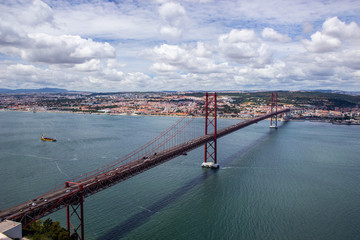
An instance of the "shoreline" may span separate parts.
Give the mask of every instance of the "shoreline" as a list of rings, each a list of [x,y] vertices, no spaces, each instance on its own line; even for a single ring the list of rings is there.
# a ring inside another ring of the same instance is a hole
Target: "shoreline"
[[[118,113],[113,113],[91,112],[84,112],[76,111],[78,112],[66,111],[61,111],[57,110],[53,111],[45,110],[47,111],[37,111],[32,113],[55,113],[74,114],[78,114],[99,115],[122,116],[141,117],[185,117],[187,116],[171,115],[162,114],[156,115],[151,115],[153,114],[145,115],[134,114]],[[342,120],[347,122],[332,122],[333,119],[290,119],[286,121],[299,122],[318,122],[329,123],[335,125],[360,125],[360,122],[352,122],[348,120]],[[245,120],[249,120],[253,118],[231,117],[226,117],[218,116],[218,119],[224,119]],[[0,109],[0,111],[7,112],[19,112],[30,113],[33,111],[19,110],[14,110]],[[205,118],[205,116],[193,116],[191,117],[200,118]],[[278,120],[279,122],[283,122],[283,120]]]

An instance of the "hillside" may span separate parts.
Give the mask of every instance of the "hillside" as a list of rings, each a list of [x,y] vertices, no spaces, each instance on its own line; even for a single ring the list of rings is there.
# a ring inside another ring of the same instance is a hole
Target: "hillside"
[[[281,91],[278,94],[278,99],[279,103],[288,104],[292,104],[295,106],[311,105],[319,107],[323,107],[328,109],[332,109],[336,107],[344,108],[347,107],[354,107],[360,104],[360,96],[354,96],[343,94],[334,93],[318,92],[307,92],[299,91],[295,92]],[[271,92],[254,92],[250,93],[219,93],[218,96],[232,96],[236,103],[243,103],[247,102],[262,103],[269,102]]]

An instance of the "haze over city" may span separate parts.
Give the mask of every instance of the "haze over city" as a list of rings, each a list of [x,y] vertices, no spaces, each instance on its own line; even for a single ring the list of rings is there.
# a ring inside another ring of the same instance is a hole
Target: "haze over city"
[[[360,90],[360,2],[356,0],[334,1],[266,1],[262,0],[248,1],[208,1],[204,0],[170,1],[69,1],[36,0],[32,1],[1,1],[0,6],[0,88],[33,88],[52,87],[83,91],[150,91],[175,90],[288,90],[340,89],[349,91]]]

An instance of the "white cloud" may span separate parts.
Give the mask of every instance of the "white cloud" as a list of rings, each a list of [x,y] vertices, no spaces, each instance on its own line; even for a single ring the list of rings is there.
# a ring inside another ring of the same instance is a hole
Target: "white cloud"
[[[53,12],[52,10],[47,4],[40,0],[35,0],[31,2],[29,6],[25,6],[28,4],[23,5],[23,8],[20,15],[17,17],[20,17],[21,21],[26,24],[32,26],[37,25],[41,25],[45,23],[53,23],[54,18],[53,16]]]
[[[227,57],[231,59],[242,63],[245,58],[245,60],[259,56],[257,51],[260,46],[259,42],[254,31],[248,29],[238,30],[234,29],[228,34],[224,34],[219,37],[219,47],[222,53]]]
[[[63,73],[49,69],[45,69],[37,67],[32,65],[15,63],[4,63],[0,65],[0,78],[4,83],[3,87],[12,88],[38,88],[42,86],[57,86],[57,83],[60,83],[59,79],[62,79]],[[56,76],[56,78],[53,77]]]
[[[273,55],[272,51],[269,46],[263,43],[262,43],[258,50],[259,56],[256,60],[256,62],[252,65],[255,67],[260,67],[264,66],[268,64],[271,64],[273,59]]]
[[[161,23],[154,11],[156,11],[156,5],[153,6],[154,9],[135,8],[130,2],[124,1],[118,4],[112,3],[109,1],[99,1],[99,4],[92,4],[88,3],[72,5],[68,3],[55,11],[54,16],[59,29],[54,31],[57,35],[65,32],[72,35],[89,36],[102,39],[142,39],[159,37],[158,33]],[[46,31],[53,32],[53,29],[46,29]]]
[[[316,34],[311,35],[311,41],[307,40],[304,40],[303,42],[308,50],[312,52],[316,52],[319,53],[332,51],[341,46],[341,41],[337,38],[318,32],[314,33]]]
[[[40,33],[28,35],[33,43],[31,48],[25,48],[21,50],[21,57],[26,60],[32,62],[39,62],[53,64],[76,64],[83,63],[91,59],[98,58],[111,58],[115,57],[115,49],[107,43],[103,43],[95,42],[90,39],[84,39],[79,36],[61,35],[63,36],[52,36],[45,34]]]
[[[107,62],[107,68],[112,69],[117,69],[122,68],[126,66],[126,64],[122,64],[120,63],[115,59],[108,59]]]
[[[6,22],[0,21],[0,47],[2,46],[9,47],[7,46],[14,47],[23,45],[27,45],[28,41],[29,41],[27,34],[21,30],[16,28],[16,26],[12,26],[11,24]]]
[[[172,2],[167,2],[165,3],[159,7],[159,13],[162,18],[169,24],[173,26],[179,26],[183,23],[182,22],[181,20],[186,16],[186,12],[184,8],[178,3]]]
[[[346,23],[341,21],[336,17],[332,17],[324,22],[323,25],[323,34],[326,35],[331,36],[335,38],[342,39],[355,39],[359,40],[360,38],[360,29],[358,25],[354,22],[347,24]]]
[[[175,39],[173,40],[180,38],[182,34],[182,30],[176,27],[168,26],[163,26],[162,28],[161,26],[160,32],[161,34],[170,39]]]
[[[171,2],[166,2],[159,7],[159,13],[160,17],[164,20],[165,24],[165,25],[161,27],[160,32],[162,34],[166,37],[176,40],[180,38],[186,26],[187,19],[186,12],[183,6],[182,7],[179,3]]]
[[[161,46],[157,47],[154,48],[153,51],[155,58],[161,61],[167,62],[170,64],[179,64],[183,63],[185,58],[186,58],[186,50],[176,45],[174,45],[162,44]]]
[[[301,89],[322,88],[359,88],[360,48],[358,14],[360,10],[360,2],[356,0],[332,1],[328,2],[295,0],[290,2],[285,0],[271,2],[263,0],[245,1],[211,1],[195,0],[173,1],[120,1],[78,1],[19,0],[0,2],[0,79],[2,87],[9,87],[13,88],[54,86],[64,88],[82,90],[118,91],[123,90],[158,90],[169,89],[174,90],[199,89]]]
[[[44,33],[28,34],[22,32],[18,32],[13,28],[7,24],[1,23],[0,26],[0,51],[5,53],[18,54],[25,60],[32,62],[39,62],[51,64],[74,64],[83,63],[91,59],[98,58],[111,58],[115,57],[115,49],[110,44],[95,42],[91,39],[84,39],[79,36],[64,35],[58,36],[52,36]]]
[[[91,60],[115,57],[115,49],[108,43],[96,42],[91,39],[87,39],[74,35],[54,35],[41,32],[38,32],[38,27],[48,23],[51,28],[55,26],[52,9],[45,3],[39,0],[32,1],[21,1],[11,4],[0,4],[0,9],[7,10],[1,18],[0,25],[0,52],[16,57],[20,57],[24,60],[31,63],[58,64],[84,64],[76,68],[81,69],[90,69],[94,70],[96,68]],[[90,62],[92,66],[90,68],[89,64]]]
[[[32,65],[14,64],[16,65],[12,65],[8,66],[8,69],[15,72],[16,71],[19,75],[24,76],[30,76],[30,77],[35,74],[38,69],[39,71],[39,69]]]
[[[40,0],[34,0],[30,1],[24,0],[19,0],[17,1],[9,1],[8,3],[0,4],[0,11],[2,14],[2,19],[18,24],[24,25],[24,26],[33,28],[46,24],[54,25],[54,20],[53,11],[47,4]]]
[[[8,64],[0,64],[0,81],[5,82],[1,87],[10,88],[28,88],[51,87],[63,88],[75,90],[100,91],[135,91],[141,89],[148,88],[147,84],[157,85],[151,81],[154,81],[146,74],[137,72],[131,73],[124,73],[114,68],[109,68],[99,65],[97,71],[88,71],[88,69],[78,69],[82,66],[86,67],[85,64],[76,65],[74,68],[64,68],[54,67],[46,69],[32,65],[6,63]],[[98,65],[97,61],[92,64]]]
[[[279,33],[274,30],[275,29],[269,28],[265,28],[262,32],[262,37],[264,38],[272,41],[287,42],[292,41],[290,40],[292,39],[287,36]]]
[[[91,72],[99,70],[100,66],[100,60],[96,59],[92,59],[83,63],[74,65],[73,70],[85,72]]]
[[[337,17],[333,17],[325,21],[322,26],[322,30],[320,33],[319,31],[312,35],[311,36],[311,40],[304,40],[303,42],[305,46],[309,51],[314,52],[321,53],[333,51],[338,50],[342,45],[342,41],[356,41],[354,42],[350,42],[351,45],[356,44],[358,45],[360,41],[360,29],[356,23],[354,22],[347,24],[341,21]]]
[[[188,72],[202,74],[221,71],[221,68],[225,66],[224,64],[218,64],[213,60],[213,56],[211,50],[207,49],[204,43],[199,42],[195,44],[197,45],[192,44],[179,46],[175,45],[162,44],[161,46],[155,46],[152,50],[148,50],[144,53],[151,59],[155,61],[155,62],[150,69],[159,73],[172,71]]]
[[[272,52],[270,48],[258,38],[253,30],[247,29],[238,30],[234,29],[229,32],[231,33],[221,35],[218,39],[219,43],[219,51],[228,59],[236,62],[242,64],[251,64],[255,67],[258,67],[262,65],[271,63],[272,59]]]
[[[160,62],[161,63],[157,62],[153,64],[150,69],[151,70],[154,72],[156,72],[160,74],[162,73],[175,72],[176,72],[178,68],[177,67],[166,63]]]

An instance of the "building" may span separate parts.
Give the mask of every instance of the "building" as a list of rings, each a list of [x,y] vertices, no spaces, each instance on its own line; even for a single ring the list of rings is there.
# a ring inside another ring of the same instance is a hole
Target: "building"
[[[6,236],[4,237],[6,238],[2,238],[3,236],[1,235],[0,234],[0,239],[7,239],[6,237],[9,237],[9,239],[22,239],[22,224],[20,223],[8,220],[3,220],[5,221],[0,222],[0,233],[1,233]]]

